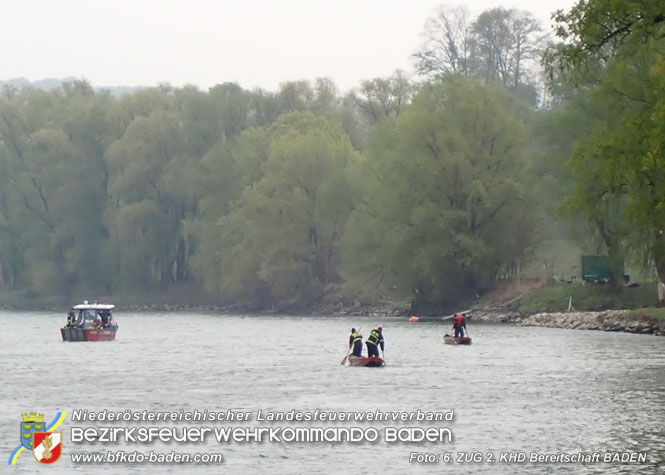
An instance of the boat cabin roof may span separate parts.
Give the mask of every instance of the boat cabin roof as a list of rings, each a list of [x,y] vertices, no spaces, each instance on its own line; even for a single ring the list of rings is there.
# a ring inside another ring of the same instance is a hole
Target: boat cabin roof
[[[93,303],[91,304],[85,303],[83,304],[79,304],[71,308],[77,310],[110,310],[112,309],[116,306],[112,304],[107,304]]]

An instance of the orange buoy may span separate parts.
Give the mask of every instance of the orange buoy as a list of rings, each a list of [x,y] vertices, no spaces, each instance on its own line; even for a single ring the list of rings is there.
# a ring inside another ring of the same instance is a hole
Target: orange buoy
[[[416,316],[411,316],[409,320],[411,322],[415,322],[419,321],[419,318]]]

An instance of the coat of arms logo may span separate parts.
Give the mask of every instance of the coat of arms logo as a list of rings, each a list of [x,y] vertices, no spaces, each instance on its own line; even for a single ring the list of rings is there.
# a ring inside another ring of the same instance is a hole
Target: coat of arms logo
[[[61,454],[62,448],[62,433],[54,431],[65,419],[65,412],[58,412],[53,420],[47,425],[44,421],[44,414],[35,412],[22,413],[22,420],[20,424],[20,444],[14,449],[9,458],[8,465],[15,465],[18,457],[23,450],[27,449],[31,451],[38,462],[46,464],[50,464],[58,460]]]
[[[35,432],[33,436],[34,440],[33,455],[38,462],[45,464],[50,464],[58,460],[61,454],[62,440],[62,436],[61,432]]]
[[[38,432],[42,432],[46,429],[43,420],[44,415],[42,414],[37,415],[36,411],[29,414],[23,413],[22,416],[23,420],[21,424],[21,443],[26,449],[33,450],[33,433]]]

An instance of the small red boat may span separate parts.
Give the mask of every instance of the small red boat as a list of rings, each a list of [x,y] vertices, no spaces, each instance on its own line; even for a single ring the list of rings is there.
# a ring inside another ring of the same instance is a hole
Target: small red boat
[[[97,303],[89,304],[87,301],[82,304],[77,305],[73,307],[70,313],[73,317],[65,327],[61,328],[61,333],[63,341],[106,341],[115,340],[116,333],[118,329],[118,324],[113,320],[112,313],[114,305],[110,304],[101,304]]]
[[[447,334],[443,336],[443,340],[445,344],[460,345],[470,345],[472,341],[473,340],[469,337],[463,337],[455,338]]]
[[[384,360],[379,357],[363,357],[349,356],[348,359],[350,365],[353,366],[378,367],[384,366]]]

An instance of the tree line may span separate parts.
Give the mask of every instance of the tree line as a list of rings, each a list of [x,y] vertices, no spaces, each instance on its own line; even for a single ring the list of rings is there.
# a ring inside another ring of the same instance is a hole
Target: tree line
[[[548,236],[562,209],[573,223],[585,216],[610,255],[655,261],[657,269],[663,179],[659,143],[659,111],[660,37],[654,32],[645,46],[640,40],[661,24],[654,10],[650,24],[635,4],[625,12],[636,28],[592,52],[583,44],[580,10],[604,18],[602,8],[617,5],[599,1],[579,4],[569,13],[559,12],[559,34],[567,43],[551,44],[544,57],[550,84],[548,107],[538,97],[538,69],[525,61],[545,49],[539,25],[527,13],[497,8],[479,15],[460,44],[449,21],[440,40],[445,56],[436,64],[432,46],[426,42],[413,56],[427,80],[416,81],[401,73],[365,81],[349,93],[341,94],[330,79],[286,82],[276,91],[248,90],[229,82],[205,90],[164,85],[116,98],[81,81],[70,81],[51,91],[5,87],[0,97],[0,288],[34,297],[108,295],[129,291],[150,292],[181,284],[201,289],[228,302],[289,310],[307,308],[325,301],[409,297],[416,309],[449,307],[519,273],[539,243]],[[444,14],[430,20],[425,32],[433,38],[435,21],[450,19]]]

